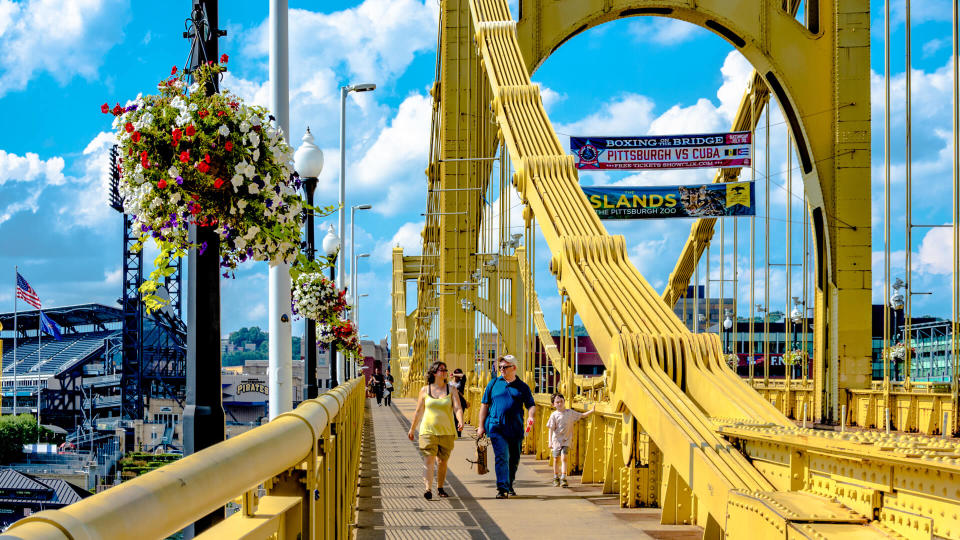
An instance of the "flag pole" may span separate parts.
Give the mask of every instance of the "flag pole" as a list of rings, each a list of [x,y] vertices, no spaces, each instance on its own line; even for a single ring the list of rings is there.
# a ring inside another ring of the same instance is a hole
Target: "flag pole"
[[[37,381],[37,396],[36,400],[37,410],[37,450],[39,453],[41,411],[40,410],[40,399],[41,389],[39,375]],[[42,322],[43,316],[41,308],[37,308],[38,314],[38,348],[37,355],[38,353],[37,366],[39,367],[42,362],[41,350],[42,330]]]
[[[15,306],[14,335],[14,354],[13,365],[14,369],[13,386],[13,409],[12,413],[15,417],[17,413],[17,386],[18,382],[17,377],[17,341],[18,325],[17,321],[18,311],[18,297],[16,293],[18,285],[17,281],[18,271],[18,266],[15,265],[15,292],[14,296]]]

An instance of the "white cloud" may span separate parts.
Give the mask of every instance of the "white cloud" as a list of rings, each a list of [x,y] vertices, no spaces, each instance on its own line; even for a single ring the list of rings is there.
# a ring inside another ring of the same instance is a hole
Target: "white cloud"
[[[922,53],[924,58],[930,57],[948,45],[948,39],[934,38],[924,43],[922,47]]]
[[[915,270],[923,273],[934,274],[949,274],[953,272],[952,263],[953,250],[952,241],[952,228],[935,228],[928,231],[924,236],[919,247],[916,259],[911,266],[916,263]]]
[[[374,250],[373,256],[378,262],[389,263],[392,259],[392,249],[397,246],[403,247],[404,255],[420,255],[422,247],[422,239],[421,235],[425,222],[421,221],[419,222],[407,222],[401,226],[389,241],[384,241],[378,242]]]
[[[77,226],[95,227],[107,221],[115,212],[109,205],[109,150],[116,140],[113,132],[100,132],[85,148],[79,161],[81,176],[72,177],[64,187],[66,204],[59,209],[60,215],[65,218],[61,224],[66,228]]]
[[[104,269],[104,281],[105,285],[111,286],[115,286],[120,285],[122,276],[122,268],[119,266],[117,266],[112,269]]]
[[[628,32],[639,42],[647,42],[665,46],[678,45],[691,39],[701,30],[698,26],[681,20],[658,17],[642,17],[630,22]]]
[[[434,48],[438,7],[433,0],[365,0],[360,6],[327,14],[291,8],[289,16],[290,50],[290,65],[319,66],[333,66],[345,65],[350,76],[359,80],[382,83],[403,72],[418,52]],[[265,21],[255,29],[245,48],[248,55],[264,57],[268,52],[268,23]],[[293,86],[299,86],[298,76],[307,77],[312,70],[293,70]]]
[[[388,187],[386,199],[374,206],[374,210],[383,215],[395,215],[408,208],[408,202],[422,203],[425,192],[425,179],[423,171],[428,161],[430,119],[432,108],[430,97],[416,94],[405,99],[400,105],[396,115],[387,127],[380,132],[375,141],[367,147],[366,151],[351,173],[351,186],[368,191]]]
[[[717,109],[723,114],[727,121],[727,128],[733,120],[743,95],[747,88],[754,68],[742,54],[735,50],[729,53],[725,59],[720,71],[724,81],[716,94],[721,104]]]
[[[122,29],[128,17],[127,3],[120,0],[29,0],[22,3],[0,0],[0,96],[12,91],[22,90],[34,76],[41,72],[47,73],[63,85],[77,75],[91,80],[96,77],[106,52],[123,39]]]
[[[545,110],[549,115],[552,107],[556,104],[566,100],[567,95],[556,91],[543,85],[542,83],[538,82],[533,82],[539,89],[542,103]]]
[[[65,177],[63,173],[64,161],[62,157],[56,156],[43,161],[36,153],[27,152],[24,156],[20,156],[0,150],[0,187],[7,182],[31,182],[42,178],[45,184],[54,185],[60,185],[64,183]]]

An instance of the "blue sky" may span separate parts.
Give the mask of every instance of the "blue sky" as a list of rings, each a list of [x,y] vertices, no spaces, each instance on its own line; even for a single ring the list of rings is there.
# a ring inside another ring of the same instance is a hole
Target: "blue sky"
[[[14,265],[30,281],[48,307],[94,301],[112,305],[120,295],[121,217],[107,206],[104,189],[107,149],[111,143],[110,119],[98,110],[102,102],[120,102],[154,90],[157,81],[186,60],[189,44],[181,37],[190,2],[133,2],[122,0],[0,0],[0,107],[6,119],[0,135],[0,284],[0,311],[13,311]],[[373,254],[360,265],[361,332],[378,339],[389,332],[390,247],[398,243],[409,253],[417,253],[426,193],[424,178],[429,130],[429,89],[434,76],[437,4],[436,0],[383,0],[310,2],[290,0],[291,140],[295,147],[308,124],[327,158],[316,197],[320,203],[336,202],[339,86],[351,82],[376,82],[377,91],[351,97],[348,108],[348,204],[373,204],[375,210],[358,214],[357,252]],[[607,24],[570,39],[534,75],[559,134],[640,135],[650,133],[689,133],[727,130],[751,68],[732,46],[710,32],[686,23],[656,18],[637,18]],[[913,7],[914,215],[917,223],[950,223],[950,9],[946,0],[929,0]],[[224,85],[249,100],[268,105],[266,2],[221,2],[221,23],[229,32],[219,47],[232,58]],[[689,232],[689,220],[607,224],[611,234],[625,234],[631,260],[660,291]],[[949,230],[916,231],[914,245],[914,291],[943,291],[915,298],[914,313],[949,315]],[[894,276],[903,276],[904,45],[902,0],[894,1],[893,86]],[[883,48],[882,3],[873,1],[873,188],[875,300],[890,295],[882,292],[882,82]],[[223,333],[254,324],[266,329],[266,264],[242,266],[235,280],[222,280]],[[786,136],[778,109],[771,110],[772,261],[783,262],[785,198]],[[713,170],[683,172],[583,174],[583,184],[691,183],[712,180]],[[543,241],[538,242],[538,292],[551,325],[557,325],[559,308],[555,284],[547,270],[549,254]],[[784,309],[782,271],[771,276],[772,309]],[[736,261],[741,275],[740,295],[745,298],[748,252],[742,248]],[[758,201],[766,169],[761,142],[757,155]],[[794,174],[793,216],[799,224],[801,182]],[[740,245],[747,246],[747,221],[740,222]],[[716,278],[721,257],[713,250],[711,268]],[[728,227],[727,276],[733,265]],[[799,253],[800,234],[796,226],[793,252]],[[758,302],[762,302],[762,278],[757,279]],[[758,236],[758,257],[762,255],[762,234]]]

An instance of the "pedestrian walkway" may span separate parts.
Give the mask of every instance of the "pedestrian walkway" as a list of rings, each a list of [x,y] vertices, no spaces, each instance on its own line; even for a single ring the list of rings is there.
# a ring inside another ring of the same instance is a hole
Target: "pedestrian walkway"
[[[700,539],[703,530],[693,526],[663,526],[659,524],[659,509],[619,509],[617,495],[602,494],[599,486],[580,485],[578,477],[571,477],[571,487],[567,489],[554,487],[549,483],[552,477],[547,463],[525,455],[518,471],[516,485],[518,496],[505,500],[496,499],[494,472],[479,476],[466,460],[475,458],[475,446],[468,436],[474,433],[470,426],[456,445],[450,461],[445,488],[451,496],[447,499],[424,500],[422,483],[423,463],[415,443],[408,440],[407,433],[415,406],[414,399],[394,399],[394,407],[378,407],[375,401],[368,399],[359,494],[357,539],[487,539],[548,537],[557,539],[618,538]]]

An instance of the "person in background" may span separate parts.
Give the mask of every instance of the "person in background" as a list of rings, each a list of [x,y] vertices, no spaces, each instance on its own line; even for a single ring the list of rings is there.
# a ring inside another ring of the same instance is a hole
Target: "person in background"
[[[384,405],[389,407],[391,404],[391,397],[394,390],[394,379],[388,367],[385,377],[384,375]]]
[[[408,435],[409,440],[414,440],[414,428],[419,424],[419,447],[425,459],[425,472],[424,477],[425,487],[424,498],[428,500],[432,499],[431,489],[435,462],[437,470],[437,492],[440,497],[449,497],[443,488],[447,467],[447,462],[453,450],[456,430],[462,430],[463,422],[463,414],[455,385],[448,384],[446,363],[435,361],[427,371],[428,384],[420,389],[416,411]]]
[[[369,384],[369,389],[375,396],[378,406],[382,405],[384,386],[384,377],[381,373],[380,368],[375,368],[374,373],[371,377]]]
[[[494,450],[497,493],[496,498],[503,499],[517,495],[513,485],[519,463],[524,434],[523,419],[523,408],[528,406],[527,432],[533,426],[536,406],[529,386],[517,377],[517,361],[511,354],[500,358],[497,365],[501,374],[489,382],[483,393],[479,415],[478,437],[488,435]]]
[[[461,368],[456,368],[453,372],[452,377],[458,392],[461,407],[465,412],[469,405],[465,397],[466,393],[466,376]],[[462,430],[458,429],[457,434],[458,438],[462,436]]]
[[[556,410],[552,413],[547,422],[547,426],[549,434],[549,445],[552,451],[554,473],[553,486],[569,487],[566,477],[567,466],[566,461],[569,448],[574,432],[574,425],[578,420],[591,414],[595,411],[595,407],[585,413],[581,413],[565,407],[565,397],[559,393],[553,393],[551,400]]]

